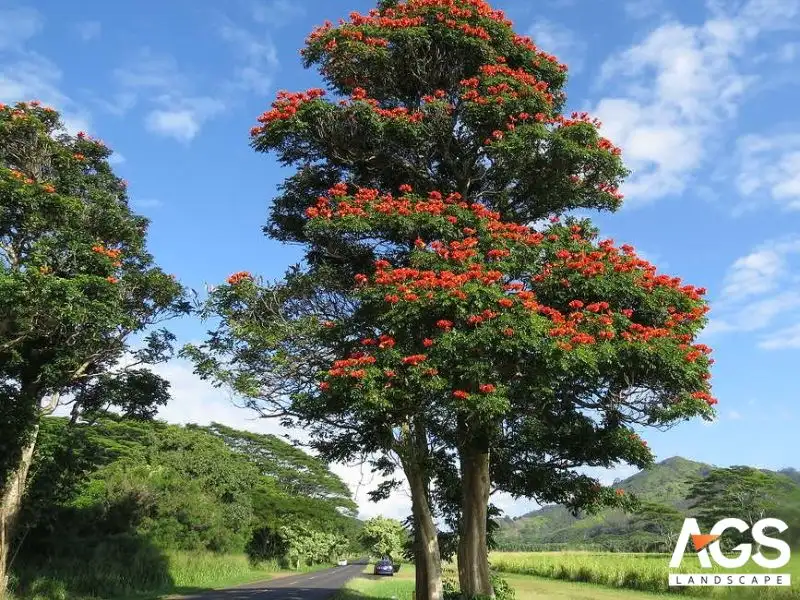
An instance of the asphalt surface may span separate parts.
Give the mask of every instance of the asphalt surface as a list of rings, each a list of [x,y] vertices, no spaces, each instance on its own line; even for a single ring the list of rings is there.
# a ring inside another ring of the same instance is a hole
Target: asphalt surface
[[[367,562],[361,562],[310,573],[284,576],[263,582],[248,584],[234,588],[201,593],[197,595],[181,596],[181,600],[326,600],[330,598],[351,579],[361,574]]]

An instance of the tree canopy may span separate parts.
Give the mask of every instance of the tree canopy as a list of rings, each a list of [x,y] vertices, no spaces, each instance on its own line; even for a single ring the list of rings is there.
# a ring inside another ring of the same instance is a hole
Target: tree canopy
[[[159,325],[165,320],[190,310],[181,285],[157,266],[146,248],[147,219],[133,213],[127,201],[126,182],[115,175],[108,161],[112,151],[101,142],[81,132],[72,137],[64,132],[57,111],[34,102],[0,106],[0,383],[0,419],[5,426],[0,441],[0,587],[6,587],[6,565],[41,419],[62,404],[71,405],[73,422],[113,405],[132,417],[146,417],[166,401],[168,384],[143,366],[169,358],[174,337]],[[130,346],[132,336],[144,338],[135,349]]]
[[[67,418],[46,418],[22,522],[27,526],[23,556],[35,561],[78,547],[92,548],[99,540],[120,537],[144,537],[161,549],[248,552],[256,559],[289,560],[287,536],[304,540],[303,560],[321,562],[356,545],[358,526],[354,518],[339,510],[343,499],[352,504],[352,498],[340,496],[342,482],[323,465],[318,468],[324,479],[317,486],[322,495],[316,499],[301,492],[288,492],[280,486],[280,475],[296,461],[298,469],[314,458],[275,438],[225,428],[229,438],[246,438],[272,447],[276,458],[272,460],[243,453],[214,432],[214,427],[178,426],[149,421],[135,421],[106,414],[93,423],[69,425]],[[262,542],[271,534],[276,544],[265,549]]]
[[[317,68],[328,89],[282,92],[251,131],[253,147],[296,169],[272,204],[266,232],[277,239],[305,244],[305,264],[292,268],[281,283],[263,283],[248,273],[236,273],[211,295],[205,314],[222,319],[205,344],[187,349],[200,374],[233,387],[256,411],[307,427],[316,448],[333,461],[374,454],[374,467],[388,475],[401,466],[413,489],[415,527],[433,523],[429,508],[447,512],[458,530],[462,591],[468,595],[491,593],[487,556],[488,501],[492,489],[577,507],[629,503],[629,498],[574,470],[582,466],[609,466],[618,460],[645,467],[653,458],[632,427],[669,425],[694,416],[710,417],[714,402],[709,385],[710,349],[695,342],[707,310],[702,290],[659,272],[630,247],[603,240],[588,220],[559,219],[573,209],[616,210],[622,199],[618,187],[626,173],[619,148],[599,133],[600,123],[585,113],[564,114],[566,67],[514,30],[506,17],[482,0],[412,0],[379,3],[376,9],[314,30],[302,51],[305,66]],[[434,530],[417,549],[433,548],[429,565],[439,562]],[[375,492],[386,496],[391,481]]]
[[[394,519],[378,516],[365,521],[360,533],[360,539],[363,545],[374,557],[387,557],[391,559],[397,559],[400,555],[407,537],[407,531],[401,522]]]

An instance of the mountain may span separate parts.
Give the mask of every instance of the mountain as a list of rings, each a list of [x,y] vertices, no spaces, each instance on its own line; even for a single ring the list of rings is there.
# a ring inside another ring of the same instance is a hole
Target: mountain
[[[576,517],[560,505],[550,505],[519,517],[501,519],[495,537],[500,550],[539,550],[573,548],[639,551],[653,549],[664,542],[663,535],[657,533],[659,527],[645,526],[639,516],[618,510],[607,509],[595,515],[580,514]],[[615,484],[615,486],[635,495],[643,502],[659,506],[658,512],[674,522],[686,514],[690,504],[687,498],[690,479],[707,476],[715,467],[680,457],[672,457]],[[769,472],[787,478],[800,485],[800,471],[785,468],[782,472]]]

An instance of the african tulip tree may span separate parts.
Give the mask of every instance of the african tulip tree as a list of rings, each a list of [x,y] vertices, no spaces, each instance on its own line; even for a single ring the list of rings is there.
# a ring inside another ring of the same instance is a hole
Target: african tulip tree
[[[145,418],[153,413],[153,405],[166,401],[168,384],[139,365],[160,361],[167,356],[173,336],[164,330],[151,331],[140,350],[130,351],[127,340],[169,317],[188,310],[181,285],[154,265],[144,246],[147,220],[132,213],[126,198],[126,184],[113,173],[106,158],[112,153],[102,142],[80,133],[73,137],[63,133],[57,111],[32,102],[0,107],[0,381],[0,581],[0,596],[4,590],[9,549],[36,442],[40,419],[65,403],[72,406],[73,421],[87,413],[113,405],[128,415]],[[126,352],[133,354],[124,370],[116,366]]]
[[[643,467],[653,461],[645,443],[633,432],[632,425],[665,426],[693,416],[708,416],[715,401],[708,391],[709,347],[692,343],[707,310],[700,290],[660,274],[629,247],[616,248],[610,239],[597,243],[588,222],[554,223],[541,230],[503,221],[481,203],[468,204],[456,193],[446,197],[436,191],[417,197],[405,186],[399,198],[362,188],[350,195],[341,184],[310,209],[309,235],[347,235],[364,240],[416,235],[408,266],[380,258],[369,272],[355,275],[357,308],[351,314],[327,325],[338,347],[350,350],[333,363],[320,385],[322,400],[328,407],[405,406],[413,397],[431,435],[454,451],[461,480],[459,568],[462,591],[469,595],[491,593],[486,550],[486,525],[490,485],[513,494],[580,507],[624,502],[625,498],[572,470],[581,465],[610,465],[619,460]]]
[[[248,274],[239,273],[212,295],[207,312],[223,319],[204,348],[190,348],[201,374],[231,385],[258,411],[304,425],[325,457],[336,460],[372,452],[385,453],[375,466],[390,474],[396,457],[411,485],[415,527],[425,543],[418,544],[418,597],[437,597],[441,591],[431,482],[447,471],[459,481],[459,563],[462,592],[470,596],[491,593],[486,555],[486,514],[490,484],[513,493],[582,506],[626,500],[573,470],[581,465],[607,465],[618,459],[646,465],[651,455],[629,428],[635,423],[662,425],[708,411],[707,358],[690,346],[706,312],[699,292],[659,275],[630,251],[592,241],[594,232],[587,223],[528,230],[528,223],[577,208],[614,210],[623,199],[617,188],[626,173],[618,147],[598,133],[599,123],[586,114],[564,115],[566,67],[513,30],[510,21],[482,0],[382,1],[374,11],[314,30],[302,52],[306,66],[317,66],[328,88],[281,94],[251,131],[253,147],[297,168],[273,203],[267,233],[278,239],[306,244],[306,268],[294,268],[283,283],[262,286]]]
[[[411,486],[416,526],[432,527],[425,487],[417,480],[432,477],[430,438],[443,449],[436,460],[455,460],[461,483],[459,570],[462,591],[468,595],[491,594],[486,543],[486,525],[490,485],[517,495],[581,506],[625,504],[626,497],[573,470],[582,465],[608,466],[620,460],[643,467],[653,461],[647,446],[633,431],[633,425],[665,426],[693,416],[710,416],[715,401],[709,392],[709,348],[692,343],[707,310],[700,290],[659,273],[627,246],[618,249],[610,240],[599,241],[588,222],[551,223],[538,229],[505,221],[480,203],[467,203],[458,193],[418,195],[404,185],[398,195],[338,184],[309,208],[308,238],[343,236],[352,241],[411,239],[413,249],[399,264],[389,256],[377,259],[372,268],[356,275],[348,295],[349,309],[323,320],[321,310],[302,311],[300,295],[276,299],[276,288],[261,289],[249,275],[237,274],[212,299],[225,321],[208,348],[234,359],[223,366],[207,357],[201,367],[255,399],[265,391],[261,370],[269,347],[274,372],[311,371],[320,379],[317,387],[293,387],[282,410],[310,421],[318,445],[332,457],[349,455],[356,450],[394,449]],[[422,435],[420,444],[406,444],[402,430],[413,440]],[[413,461],[403,453],[416,450]]]

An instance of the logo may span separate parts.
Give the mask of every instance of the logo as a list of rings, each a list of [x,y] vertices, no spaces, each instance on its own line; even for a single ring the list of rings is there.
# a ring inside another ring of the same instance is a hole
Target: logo
[[[685,520],[669,565],[670,569],[680,568],[688,543],[691,541],[702,569],[712,569],[712,562],[725,569],[741,569],[751,561],[764,569],[773,570],[780,569],[788,563],[791,557],[790,546],[784,541],[767,535],[765,530],[773,529],[782,534],[789,527],[780,519],[766,518],[758,521],[751,526],[737,518],[726,518],[716,523],[708,534],[702,533],[695,518],[687,518]],[[791,586],[791,576],[786,573],[669,573],[669,586]],[[742,534],[749,530],[758,550],[753,553],[753,544],[745,543],[737,545],[727,554],[722,551],[720,539],[726,530],[735,530]],[[774,551],[765,554],[764,549]]]

